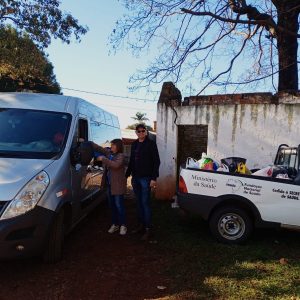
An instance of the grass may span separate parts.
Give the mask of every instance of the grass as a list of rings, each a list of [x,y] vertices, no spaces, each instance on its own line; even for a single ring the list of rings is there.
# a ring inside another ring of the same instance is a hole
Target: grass
[[[209,231],[207,223],[195,216],[183,216],[178,209],[172,209],[169,203],[154,201],[153,208],[158,251],[167,258],[165,274],[170,278],[170,285],[168,289],[170,296],[162,299],[279,299],[300,300],[300,233],[287,231],[265,230],[256,230],[246,245],[226,245],[216,242]],[[287,263],[280,263],[280,258],[285,258]]]

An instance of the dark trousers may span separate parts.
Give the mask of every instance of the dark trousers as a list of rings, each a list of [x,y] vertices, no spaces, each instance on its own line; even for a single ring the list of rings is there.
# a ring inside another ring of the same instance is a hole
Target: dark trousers
[[[150,205],[150,198],[151,192],[150,183],[151,179],[148,177],[133,177],[132,180],[132,184],[133,190],[135,194],[137,203],[138,217],[140,223],[144,225],[145,228],[150,228],[151,226],[151,214],[152,216]]]
[[[113,195],[112,196],[110,186],[108,189],[108,196],[109,204],[111,209],[112,217],[112,224],[119,225],[125,225],[126,221],[125,216],[124,197],[124,195]]]

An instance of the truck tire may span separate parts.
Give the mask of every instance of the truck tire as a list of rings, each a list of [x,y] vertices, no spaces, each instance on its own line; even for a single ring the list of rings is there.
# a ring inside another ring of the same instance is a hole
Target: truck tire
[[[253,229],[253,223],[251,219],[246,211],[240,208],[230,206],[226,206],[218,209],[213,213],[209,220],[209,224],[212,234],[216,237],[219,242],[230,244],[238,244],[242,243],[246,241],[250,235]]]
[[[43,258],[45,263],[55,263],[61,260],[64,240],[64,210],[60,210],[56,216],[51,228],[49,236]]]

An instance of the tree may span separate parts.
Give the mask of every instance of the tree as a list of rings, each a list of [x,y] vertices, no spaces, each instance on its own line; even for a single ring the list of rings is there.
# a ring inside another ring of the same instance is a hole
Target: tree
[[[0,91],[20,91],[29,90],[37,92],[52,93],[60,93],[60,87],[56,80],[53,70],[53,65],[48,60],[44,52],[35,45],[28,35],[19,33],[17,30],[11,27],[0,26]]]
[[[51,37],[57,38],[69,44],[73,35],[76,40],[80,40],[80,35],[87,33],[87,28],[79,25],[78,20],[68,13],[62,12],[60,8],[61,1],[57,0],[0,0],[0,24],[12,24],[21,31],[25,31],[34,42],[40,47],[47,47],[51,42]]]
[[[150,120],[146,117],[147,113],[137,112],[134,117],[130,117],[138,122],[135,123],[127,126],[127,129],[130,129],[135,130],[135,129],[138,124],[142,124],[145,125],[146,129],[149,131],[153,131],[153,128],[151,126],[147,125],[146,125],[145,121],[149,121]]]
[[[130,117],[133,119],[139,122],[140,123],[144,123],[142,122],[147,121],[150,120],[146,117],[146,113],[139,112],[138,111],[134,117]]]
[[[112,49],[117,50],[126,44],[136,54],[141,54],[143,50],[158,49],[158,54],[149,67],[133,76],[130,81],[140,86],[148,86],[153,83],[160,83],[165,80],[178,82],[186,80],[195,79],[198,85],[202,85],[199,94],[213,84],[219,86],[259,85],[261,83],[265,84],[270,79],[274,89],[279,91],[288,90],[298,90],[298,50],[300,5],[299,0],[200,0],[122,0],[129,13],[118,21],[111,37]],[[274,84],[277,77],[278,83]]]

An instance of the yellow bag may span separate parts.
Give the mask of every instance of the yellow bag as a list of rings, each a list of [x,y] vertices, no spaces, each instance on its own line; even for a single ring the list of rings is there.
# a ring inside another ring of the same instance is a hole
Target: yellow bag
[[[244,174],[249,175],[253,174],[251,172],[247,167],[245,163],[241,162],[239,163],[238,163],[236,172],[240,174]]]

